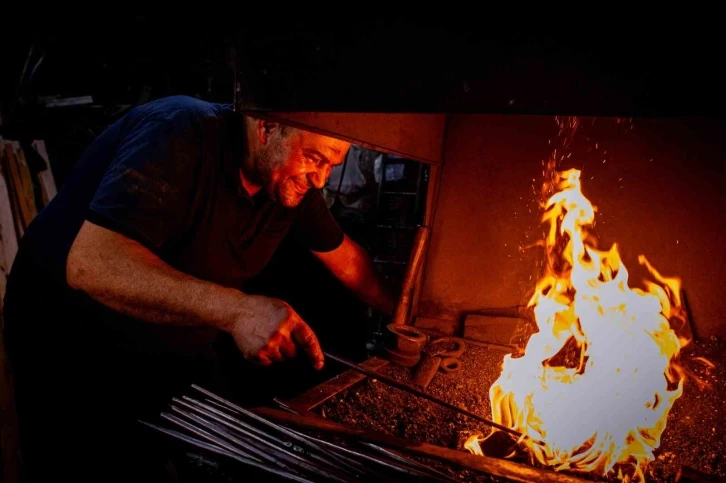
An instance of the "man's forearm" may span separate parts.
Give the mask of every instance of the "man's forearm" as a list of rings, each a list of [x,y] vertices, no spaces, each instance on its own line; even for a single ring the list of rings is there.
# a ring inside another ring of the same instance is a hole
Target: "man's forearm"
[[[395,301],[388,291],[384,288],[380,278],[375,272],[371,271],[371,273],[362,277],[363,282],[351,287],[354,292],[360,299],[378,311],[386,315],[392,315],[395,307]]]
[[[207,325],[226,330],[245,311],[245,295],[240,292],[192,277],[177,270],[165,263],[142,245],[114,232],[85,221],[69,253],[67,268],[67,279],[70,287],[86,292],[89,296],[121,313],[149,322],[185,325]]]
[[[327,266],[330,271],[362,301],[382,313],[389,315],[393,313],[395,302],[393,298],[376,271],[370,257],[365,250],[346,236],[341,246],[332,252],[322,253],[316,253],[317,257]]]
[[[390,293],[384,285],[371,260],[367,253],[359,247],[360,252],[357,258],[357,266],[355,273],[350,282],[350,288],[360,299],[380,312],[387,315],[392,315],[394,310],[395,302]]]

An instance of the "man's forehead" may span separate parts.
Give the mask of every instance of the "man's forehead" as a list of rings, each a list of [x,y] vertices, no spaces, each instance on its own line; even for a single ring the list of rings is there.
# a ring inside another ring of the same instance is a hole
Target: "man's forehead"
[[[329,156],[340,156],[346,153],[350,146],[350,143],[338,139],[307,131],[301,131],[302,146],[316,149]]]

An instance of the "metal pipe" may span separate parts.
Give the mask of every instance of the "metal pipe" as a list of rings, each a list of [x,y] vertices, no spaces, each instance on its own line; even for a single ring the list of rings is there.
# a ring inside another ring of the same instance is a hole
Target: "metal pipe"
[[[409,393],[413,394],[443,406],[451,410],[484,423],[490,426],[513,435],[518,438],[522,438],[532,439],[533,442],[540,445],[545,445],[543,441],[535,440],[517,431],[490,420],[464,409],[435,397],[424,392],[406,385],[388,377],[362,367],[350,361],[324,351],[325,357],[363,374]]]

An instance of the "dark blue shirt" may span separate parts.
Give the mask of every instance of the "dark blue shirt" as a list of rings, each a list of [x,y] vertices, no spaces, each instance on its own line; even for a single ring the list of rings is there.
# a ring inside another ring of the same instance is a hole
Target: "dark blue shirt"
[[[246,143],[243,119],[230,105],[214,104],[187,97],[177,96],[154,101],[134,109],[103,132],[84,153],[62,190],[36,218],[26,232],[9,280],[7,302],[25,313],[12,299],[32,299],[32,293],[41,290],[57,301],[56,313],[79,321],[97,317],[114,332],[114,340],[126,339],[132,345],[139,341],[130,321],[118,322],[116,316],[89,298],[70,289],[66,283],[65,266],[69,250],[82,224],[86,220],[121,233],[144,245],[173,267],[188,274],[229,287],[241,289],[265,266],[284,237],[290,236],[303,246],[315,251],[331,251],[342,243],[343,233],[328,211],[320,191],[311,189],[297,208],[286,208],[263,193],[251,197],[242,186],[239,175],[239,165],[245,153]],[[139,327],[142,332],[175,332],[181,336],[186,328]],[[95,321],[88,325],[94,330],[99,325]]]

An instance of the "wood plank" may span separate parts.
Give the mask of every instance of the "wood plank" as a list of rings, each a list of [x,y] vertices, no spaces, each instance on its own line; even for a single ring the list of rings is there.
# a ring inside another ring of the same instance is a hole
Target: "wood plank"
[[[367,377],[353,370],[349,370],[319,385],[312,388],[287,402],[292,406],[307,410],[311,410],[343,391],[366,378]],[[360,364],[363,368],[374,371],[379,369],[387,365],[389,361],[374,357]]]

